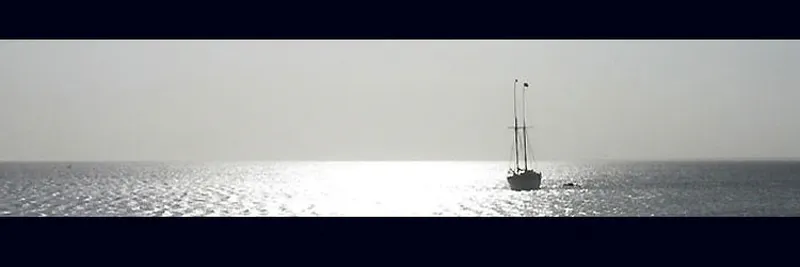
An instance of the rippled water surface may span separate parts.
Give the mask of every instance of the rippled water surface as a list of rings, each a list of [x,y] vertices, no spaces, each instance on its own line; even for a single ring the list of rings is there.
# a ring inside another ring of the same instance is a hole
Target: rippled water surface
[[[0,215],[13,216],[795,216],[800,214],[800,163],[783,162],[625,163],[538,163],[544,173],[543,189],[531,192],[515,192],[508,189],[505,180],[506,162],[245,162],[234,163],[0,163]],[[583,185],[578,189],[560,188],[567,181]]]

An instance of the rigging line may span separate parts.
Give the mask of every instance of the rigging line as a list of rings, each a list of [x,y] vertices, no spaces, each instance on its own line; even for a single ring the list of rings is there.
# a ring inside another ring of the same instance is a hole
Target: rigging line
[[[519,170],[519,137],[518,132],[519,128],[518,123],[517,106],[516,102],[517,98],[516,93],[517,92],[516,87],[519,79],[515,79],[514,83],[513,92],[513,98],[514,106],[513,104],[514,116],[514,148],[515,154],[516,156],[514,162],[515,160],[516,169]]]
[[[510,147],[511,147],[509,151],[509,164],[508,168],[513,170],[514,164],[510,162],[514,159],[514,142],[511,142]]]
[[[537,167],[536,158],[535,160],[534,152],[535,150],[531,148],[525,148],[530,150],[529,151],[529,152],[532,164],[534,169],[538,168]],[[534,143],[536,142],[532,141],[530,142]],[[531,147],[535,146],[533,145],[529,146]],[[535,137],[534,139],[531,140],[535,140]]]

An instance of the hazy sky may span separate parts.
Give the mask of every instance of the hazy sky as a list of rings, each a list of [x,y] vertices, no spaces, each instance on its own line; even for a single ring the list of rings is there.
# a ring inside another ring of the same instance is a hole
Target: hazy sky
[[[0,160],[509,160],[512,140],[512,88],[515,77],[529,82],[529,122],[536,127],[530,134],[537,160],[600,159],[749,158],[800,158],[800,103],[800,42],[786,41],[124,41],[114,41],[0,41]]]

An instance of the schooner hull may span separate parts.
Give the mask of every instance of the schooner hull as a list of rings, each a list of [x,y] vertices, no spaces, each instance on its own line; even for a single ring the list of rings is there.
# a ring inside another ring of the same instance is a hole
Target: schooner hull
[[[523,173],[516,173],[508,177],[509,187],[513,190],[518,191],[522,191],[535,190],[540,189],[542,177],[541,172],[532,171],[521,172]]]

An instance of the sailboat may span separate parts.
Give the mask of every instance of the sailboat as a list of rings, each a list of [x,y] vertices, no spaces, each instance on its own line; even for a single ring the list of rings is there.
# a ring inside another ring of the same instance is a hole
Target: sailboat
[[[525,93],[529,85],[523,82],[522,99],[522,125],[520,127],[517,112],[517,89],[518,79],[514,80],[514,126],[509,128],[514,129],[514,163],[509,169],[507,178],[509,186],[512,190],[519,191],[535,190],[540,189],[542,177],[542,173],[529,166],[528,149],[528,140],[526,116],[525,102],[526,104]],[[522,150],[522,159],[520,157],[520,150]],[[519,163],[522,160],[522,164]]]

